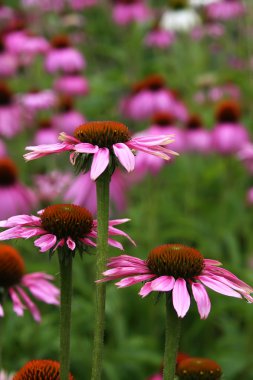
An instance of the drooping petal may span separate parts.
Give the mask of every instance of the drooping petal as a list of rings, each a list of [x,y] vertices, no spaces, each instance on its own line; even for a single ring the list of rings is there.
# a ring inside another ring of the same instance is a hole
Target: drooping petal
[[[175,282],[175,280],[173,276],[160,276],[151,282],[151,286],[152,290],[157,291],[169,291],[173,289]]]
[[[66,243],[69,249],[73,251],[74,249],[75,251],[76,245],[76,244],[69,236],[66,241]]]
[[[91,174],[90,172],[91,179],[95,181],[105,170],[107,167],[109,163],[109,150],[106,148],[101,148],[94,154],[91,168]]]
[[[218,281],[210,276],[205,276],[199,275],[201,276],[196,277],[196,279],[200,280],[204,285],[217,292],[225,295],[238,298],[242,298],[242,297],[239,293],[232,289],[228,286],[219,281]]]
[[[4,315],[4,311],[2,306],[0,303],[0,317],[3,317]]]
[[[145,275],[140,275],[129,277],[127,277],[116,283],[114,284],[118,287],[121,288],[130,286],[135,284],[141,282],[148,280],[155,277],[155,275],[151,274],[143,274]]]
[[[145,297],[153,291],[151,287],[151,282],[146,282],[148,283],[145,283],[143,287],[140,289],[139,294],[143,299]]]
[[[99,148],[97,145],[95,145],[88,143],[78,143],[80,144],[76,144],[74,149],[75,149],[76,152],[81,153],[85,153],[87,154],[94,153],[98,152]]]
[[[28,309],[31,313],[33,317],[36,322],[40,322],[41,320],[41,315],[38,308],[37,307],[28,296],[24,291],[22,288],[17,286],[17,290],[24,301]]]
[[[24,149],[28,150],[32,151],[31,152],[24,155],[23,156],[26,161],[34,160],[35,159],[49,155],[66,151],[70,151],[73,150],[73,144],[63,143],[57,143],[55,144],[47,144],[35,146],[29,146]]]
[[[186,314],[189,309],[190,305],[190,296],[187,289],[186,282],[183,278],[178,278],[175,282],[175,283],[172,294],[173,304],[178,316],[183,318]]]
[[[33,215],[29,215],[21,214],[23,215],[18,215],[11,217],[6,220],[4,220],[0,221],[0,227],[12,227],[25,225],[36,226],[40,226],[41,224],[41,220],[40,218]]]
[[[15,289],[11,288],[9,290],[9,294],[13,303],[13,309],[15,313],[19,316],[23,316],[25,307],[21,301],[17,294],[14,290]]]
[[[129,172],[133,171],[135,166],[135,159],[134,155],[127,145],[123,143],[118,143],[113,145],[113,150],[115,154],[119,161],[125,169]]]
[[[113,227],[109,225],[108,230],[109,235],[118,236],[123,236],[127,238],[135,247],[136,245],[136,244],[132,238],[125,232],[117,228]]]
[[[211,303],[208,295],[205,288],[202,284],[198,283],[192,283],[192,290],[193,296],[197,304],[198,309],[201,319],[205,319],[208,317],[211,307]]]
[[[39,239],[35,240],[34,244],[35,246],[40,248],[40,252],[45,252],[51,248],[56,244],[57,239],[55,235],[49,234],[48,234],[41,236]]]
[[[119,242],[113,239],[109,238],[108,239],[108,244],[118,249],[123,250],[124,250],[124,249],[123,245]]]

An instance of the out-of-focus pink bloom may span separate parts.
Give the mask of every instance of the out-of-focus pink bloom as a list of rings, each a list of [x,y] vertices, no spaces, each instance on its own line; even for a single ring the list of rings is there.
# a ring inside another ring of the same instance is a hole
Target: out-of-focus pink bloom
[[[27,54],[32,56],[32,57],[39,54],[44,54],[48,51],[50,46],[48,42],[44,37],[40,36],[30,35],[28,34],[24,40],[22,45],[20,46],[19,51],[20,54]]]
[[[47,204],[52,203],[58,198],[63,196],[63,194],[73,181],[73,177],[71,173],[66,173],[60,172],[55,170],[45,174],[39,174],[35,175],[34,180],[34,187],[39,201]],[[80,192],[87,189],[85,187],[80,191],[80,187],[78,192]],[[90,205],[89,203],[85,203],[81,205],[85,205]],[[93,209],[89,207],[92,213],[93,213]],[[72,203],[78,204],[76,201]]]
[[[64,36],[57,36],[53,38],[52,43],[52,47],[48,52],[45,58],[45,67],[46,71],[50,73],[54,73],[58,71],[61,71],[65,73],[72,73],[76,71],[80,71],[84,69],[86,65],[86,61],[80,51],[71,46],[68,37],[63,35]]]
[[[106,169],[113,161],[113,169],[119,163],[129,172],[133,171],[135,166],[135,157],[132,151],[141,151],[161,158],[166,160],[170,160],[170,155],[176,155],[177,153],[166,148],[173,140],[170,135],[162,135],[138,137],[131,138],[130,132],[124,124],[113,121],[95,121],[86,123],[75,129],[74,136],[67,135],[63,133],[60,134],[61,143],[49,145],[33,146],[27,147],[26,150],[32,151],[23,156],[27,161],[39,158],[48,155],[65,151],[71,151],[70,159],[73,166],[81,160],[89,157],[92,162],[91,166],[84,166],[81,170],[86,171],[90,170],[90,175],[92,180],[96,180]]]
[[[4,77],[2,78],[5,79],[8,77],[11,77],[15,75],[17,71],[18,67],[18,62],[17,58],[13,53],[6,51],[2,39],[0,39],[0,77]]]
[[[69,2],[69,6],[74,10],[78,10],[85,9],[85,8],[93,6],[97,4],[97,0],[68,0]]]
[[[173,305],[178,317],[183,318],[189,310],[191,299],[188,289],[191,289],[192,295],[196,302],[201,319],[207,319],[211,308],[211,303],[205,287],[209,288],[224,295],[239,298],[245,298],[248,302],[252,303],[253,299],[249,294],[253,292],[253,288],[242,281],[229,271],[220,267],[221,263],[215,260],[205,259],[196,249],[178,244],[167,244],[155,248],[150,252],[147,260],[142,260],[136,257],[125,255],[110,258],[107,265],[109,269],[103,273],[104,277],[100,282],[115,280],[122,278],[116,285],[120,288],[131,286],[135,284],[145,282],[139,293],[140,297],[145,297],[152,292],[171,292]]]
[[[113,7],[113,13],[112,15],[115,22],[120,25],[126,25],[133,22],[139,22],[141,23],[147,21],[151,16],[151,11],[146,5],[144,0],[115,0],[115,3]]]
[[[85,117],[79,112],[75,110],[74,109],[73,100],[71,97],[67,96],[63,96],[59,98],[58,108],[58,112],[60,113],[55,114],[52,118],[52,124],[54,128],[58,133],[63,132],[72,135],[77,127],[85,123],[86,121]]]
[[[148,32],[146,36],[144,41],[145,45],[152,47],[165,48],[166,48],[172,45],[175,41],[175,35],[173,32],[164,30],[158,27],[157,27]]]
[[[237,153],[249,140],[249,134],[247,130],[243,125],[239,123],[240,113],[241,113],[240,108],[237,102],[231,100],[229,101],[223,101],[218,107],[216,113],[217,124],[215,126],[212,132],[213,144],[214,150],[215,150],[222,154],[230,154]]]
[[[158,373],[156,374],[155,374],[147,379],[148,380],[163,380],[163,375]]]
[[[194,97],[197,102],[201,104],[201,103],[210,102],[216,102],[224,98],[228,98],[239,99],[241,95],[240,90],[235,84],[231,83],[224,83],[226,84],[212,86],[212,87],[202,90],[200,90],[196,93]]]
[[[14,163],[8,158],[3,158],[3,156],[0,160],[0,196],[1,202],[0,215],[0,219],[4,219],[17,214],[18,213],[22,213],[29,212],[35,207],[37,203],[37,199],[34,192],[30,189],[22,184],[18,179],[18,172],[16,167]]]
[[[247,192],[247,194],[246,199],[248,204],[251,205],[253,204],[253,187],[251,187]]]
[[[210,131],[205,129],[201,120],[198,115],[193,115],[188,118],[186,125],[185,136],[185,151],[193,152],[197,152],[203,154],[207,154],[211,152],[212,150],[212,135]]]
[[[0,5],[0,20],[1,24],[7,22],[11,21],[14,16],[14,9],[10,7],[4,5]]]
[[[13,378],[14,374],[9,374],[3,370],[1,370],[0,373],[0,380],[13,380]]]
[[[22,110],[20,104],[16,103],[13,98],[12,92],[8,86],[5,82],[0,82],[0,136],[7,138],[11,138],[17,134],[22,130]]]
[[[88,205],[90,210],[92,214],[96,214],[97,210],[96,189],[96,185],[94,181],[91,181],[89,174],[81,174],[75,179],[70,182],[66,191],[63,197],[65,201],[70,202],[82,206]],[[120,170],[116,169],[111,179],[110,186],[110,200],[115,207],[118,211],[122,211],[126,209],[127,204],[126,195],[127,190],[129,186],[129,182]]]
[[[25,7],[29,8],[30,7],[38,8],[43,11],[61,11],[65,6],[65,0],[22,0],[22,6]]]
[[[32,112],[33,114],[39,111],[48,109],[52,108],[56,105],[57,99],[56,95],[53,90],[47,89],[45,90],[37,90],[31,91],[25,94],[20,94],[18,98],[19,101],[25,109],[25,112]]]
[[[88,80],[83,76],[77,73],[78,74],[70,74],[56,79],[54,83],[54,89],[59,92],[65,94],[69,95],[74,96],[86,95],[89,91],[89,87]]]
[[[245,143],[238,152],[237,155],[238,159],[242,161],[246,168],[249,172],[251,174],[253,174],[253,144],[250,142]]]
[[[39,145],[45,144],[48,143],[53,144],[57,143],[58,139],[58,133],[56,129],[54,127],[52,123],[51,119],[43,119],[38,122],[39,126],[39,128],[35,134],[33,141],[34,144]]]
[[[63,247],[73,251],[80,248],[84,249],[85,246],[97,246],[93,240],[97,238],[97,221],[93,219],[92,214],[85,208],[77,205],[69,204],[56,204],[45,208],[37,213],[40,216],[28,215],[23,214],[14,216],[6,220],[0,221],[0,227],[7,228],[0,233],[0,241],[19,238],[24,239],[41,236],[34,241],[34,245],[40,249],[40,252],[53,251]],[[111,238],[110,236],[123,236],[129,239],[135,245],[134,241],[125,232],[113,227],[126,222],[130,219],[109,220],[108,232],[109,236],[108,240],[108,244],[122,250],[124,249],[121,243]]]
[[[236,18],[244,14],[246,9],[242,1],[240,0],[220,0],[222,1],[212,3],[206,7],[206,12],[208,16],[210,19],[219,20],[227,20]]]
[[[168,112],[180,120],[186,120],[188,115],[187,109],[183,103],[175,94],[175,93],[166,88],[164,79],[157,75],[153,75],[133,85],[132,92],[127,98],[123,99],[121,106],[122,113],[127,117],[137,120],[143,120],[151,117],[158,112]]]
[[[28,290],[34,298],[48,304],[59,305],[59,289],[52,284],[53,276],[40,272],[36,272],[28,274],[25,274],[25,265],[23,259],[17,250],[12,247],[12,246],[4,244],[0,244],[0,283],[1,287],[11,300],[13,304],[13,311],[19,316],[23,316],[25,309],[28,309],[36,322],[41,322],[41,316],[39,310],[25,290]],[[4,316],[3,304],[0,304],[0,317]]]
[[[217,38],[221,37],[224,33],[224,26],[220,24],[216,23],[208,23],[203,25],[195,28],[191,31],[191,35],[193,39],[198,40],[199,40],[205,37],[216,38]]]
[[[7,51],[14,54],[20,54],[23,46],[27,38],[27,32],[24,30],[15,30],[11,32],[6,34],[4,37],[4,44]]]

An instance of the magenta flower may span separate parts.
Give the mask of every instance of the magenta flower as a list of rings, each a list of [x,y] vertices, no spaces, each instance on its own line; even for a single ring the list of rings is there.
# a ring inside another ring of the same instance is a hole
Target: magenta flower
[[[5,82],[0,82],[0,136],[7,138],[11,138],[17,134],[21,131],[23,127],[22,122],[23,116],[21,106],[15,100],[13,96],[12,92],[9,87]]]
[[[67,36],[57,36],[53,38],[52,44],[52,48],[48,52],[45,58],[45,67],[46,71],[50,73],[54,73],[58,71],[61,71],[65,73],[71,73],[75,71],[80,71],[86,66],[86,62],[83,56],[80,51],[71,46],[70,42]]]
[[[113,8],[113,20],[119,25],[127,25],[130,23],[135,22],[139,22],[141,23],[147,21],[151,16],[151,12],[143,0],[116,0],[114,5]]]
[[[52,108],[56,105],[57,99],[56,95],[54,91],[49,89],[44,89],[46,90],[33,90],[25,94],[19,95],[19,100],[22,105],[25,109],[25,111],[34,113],[43,110]]]
[[[53,252],[58,248],[66,247],[72,251],[83,248],[83,246],[97,246],[93,239],[97,237],[97,221],[93,219],[92,215],[86,208],[70,204],[59,204],[46,207],[37,213],[40,216],[28,215],[20,215],[14,216],[6,220],[0,221],[0,226],[7,229],[0,233],[0,241],[20,238],[29,239],[27,238],[41,236],[34,241],[34,245],[40,249],[40,252],[45,252],[49,250]],[[113,227],[128,221],[128,219],[109,220],[108,234],[112,236],[124,236],[130,240],[134,245],[135,243],[125,232]],[[123,249],[122,244],[108,237],[108,244],[117,248]]]
[[[172,302],[178,316],[183,318],[189,310],[191,299],[191,295],[195,299],[201,319],[205,319],[209,314],[211,307],[211,303],[205,288],[206,287],[224,295],[239,298],[245,298],[248,302],[252,303],[253,299],[249,294],[253,292],[253,288],[237,278],[234,274],[220,267],[221,263],[215,260],[205,259],[196,249],[179,244],[168,244],[157,247],[150,252],[147,260],[142,260],[138,258],[126,255],[110,258],[108,265],[109,269],[102,274],[106,277],[99,282],[101,282],[124,278],[115,284],[120,288],[127,287],[141,282],[145,282],[139,293],[143,298],[152,292],[172,292]]]
[[[129,172],[134,171],[135,161],[135,157],[133,151],[141,151],[168,160],[170,159],[170,154],[177,154],[165,147],[173,141],[172,135],[163,135],[140,137],[136,137],[132,138],[128,129],[124,124],[112,121],[94,121],[82,125],[76,129],[73,136],[69,136],[64,133],[60,134],[61,143],[56,144],[26,147],[26,150],[33,151],[23,156],[27,161],[39,158],[51,154],[67,151],[72,152],[70,156],[71,163],[80,167],[82,171],[86,171],[91,170],[91,179],[95,180],[109,167],[113,171],[118,162]],[[90,169],[90,160],[92,162]]]
[[[25,274],[25,267],[23,259],[17,250],[11,246],[4,244],[0,244],[0,287],[10,298],[13,304],[13,311],[19,316],[23,316],[24,312],[26,308],[30,311],[35,321],[40,322],[41,316],[37,307],[27,294],[25,289],[29,290],[33,297],[48,304],[59,305],[59,289],[52,284],[53,276],[40,272]],[[0,317],[4,317],[4,312],[1,297],[0,310]]]
[[[209,130],[208,130],[203,127],[203,123],[200,117],[196,114],[190,116],[186,123],[185,136],[185,150],[191,152],[197,152],[203,154],[209,154],[213,149],[212,135]]]
[[[72,95],[70,96],[75,96],[86,95],[89,91],[89,86],[88,81],[83,75],[79,74],[71,73],[73,74],[66,75],[57,79],[54,83],[54,89],[59,92],[65,94]]]
[[[145,38],[144,42],[146,46],[161,48],[161,49],[166,48],[172,45],[175,41],[175,35],[173,32],[161,29],[162,28],[157,28],[157,27],[148,32],[148,33]]]
[[[86,8],[91,7],[97,4],[97,0],[68,0],[69,2],[69,6],[74,10],[81,10]]]
[[[26,213],[31,211],[37,204],[37,198],[34,192],[29,188],[19,181],[18,176],[18,171],[14,162],[10,159],[6,157],[5,158],[1,157],[0,160],[0,196],[1,202],[0,215],[0,219],[8,218],[19,213]]]
[[[45,204],[55,201],[55,198],[62,197],[64,190],[71,184],[73,180],[72,173],[66,173],[54,170],[44,174],[36,174],[34,177],[34,184],[35,190],[39,200]],[[92,211],[90,204],[89,206],[91,213]],[[73,202],[74,204],[78,204],[77,202]],[[80,188],[79,191],[81,194]],[[88,204],[90,203],[85,203]]]
[[[58,142],[58,133],[52,122],[52,120],[50,119],[44,118],[46,119],[41,119],[38,123],[39,128],[38,129],[35,134],[33,140],[33,144],[37,145],[46,144],[54,144]]]
[[[206,9],[207,16],[211,19],[220,20],[228,20],[236,18],[242,16],[245,12],[245,6],[241,0],[221,0],[208,5]]]

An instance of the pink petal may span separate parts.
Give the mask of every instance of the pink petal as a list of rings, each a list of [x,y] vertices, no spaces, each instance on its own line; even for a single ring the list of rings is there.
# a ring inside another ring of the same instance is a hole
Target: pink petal
[[[198,283],[192,283],[192,290],[193,296],[197,304],[198,309],[201,319],[205,319],[208,317],[211,307],[211,303],[208,295],[205,288],[202,284]]]
[[[74,249],[75,251],[76,246],[75,242],[69,237],[68,237],[66,242],[69,249],[73,251]]]
[[[108,244],[112,246],[121,250],[124,250],[123,245],[119,242],[113,239],[109,238],[108,239]]]
[[[0,317],[3,317],[4,315],[4,311],[2,306],[0,303]]]
[[[129,172],[133,171],[134,169],[135,163],[135,159],[134,155],[127,145],[123,143],[118,143],[113,145],[113,149],[115,154],[119,161],[125,169]]]
[[[28,309],[31,313],[33,317],[36,322],[40,322],[41,320],[41,316],[38,308],[37,307],[31,300],[21,287],[17,287],[17,289],[20,295],[23,299]]]
[[[148,280],[156,276],[152,274],[143,274],[145,275],[141,275],[129,277],[125,278],[120,281],[114,284],[116,285],[120,288],[125,287],[127,287],[143,281]]]
[[[40,252],[44,252],[48,250],[54,246],[57,240],[56,236],[51,234],[48,234],[41,236],[39,239],[35,240],[34,244],[35,246],[40,248]]]
[[[175,283],[172,294],[173,301],[173,305],[179,317],[184,317],[189,309],[190,305],[190,297],[187,289],[186,282],[183,278],[178,278]]]
[[[88,153],[86,154],[94,153],[98,152],[99,148],[98,146],[94,146],[93,144],[85,143],[78,143],[80,144],[76,144],[74,149],[75,149],[76,152],[81,153]]]
[[[140,289],[139,294],[143,299],[145,297],[152,292],[151,283],[152,282],[148,282],[146,283],[145,283],[143,287]]]
[[[34,160],[35,159],[46,156],[51,154],[58,153],[65,151],[68,151],[73,150],[73,145],[68,144],[64,143],[55,143],[57,144],[53,144],[34,146],[29,146],[24,149],[33,151],[22,156],[26,159],[26,161]]]
[[[72,144],[76,144],[80,143],[80,140],[79,140],[73,136],[68,135],[64,132],[61,132],[59,135],[58,139],[63,142],[72,143]]]
[[[109,267],[114,266],[118,267],[123,266],[131,266],[135,267],[136,266],[146,268],[148,268],[146,262],[146,261],[139,259],[139,258],[127,255],[121,255],[119,256],[110,258],[108,263],[107,266]]]
[[[90,173],[91,179],[95,181],[104,171],[107,167],[109,163],[109,150],[106,148],[99,148],[99,149],[94,155],[91,167],[91,175]]]
[[[36,225],[40,226],[41,224],[41,219],[38,217],[32,215],[28,215],[22,214],[23,215],[18,215],[11,217],[6,220],[0,221],[0,227],[12,227],[26,225]]]
[[[15,313],[19,316],[23,316],[25,307],[22,303],[17,294],[14,290],[15,289],[11,288],[9,290],[9,294],[13,303],[13,309]]]
[[[118,267],[120,268],[115,268],[107,270],[104,272],[103,273],[104,276],[111,276],[109,277],[115,276],[115,278],[119,278],[127,275],[128,276],[138,274],[136,275],[145,274],[150,274],[149,270],[147,268],[146,271],[142,271],[140,272],[139,268],[129,267]]]
[[[218,266],[222,265],[222,263],[216,260],[208,259],[204,259],[204,264],[207,265]]]
[[[96,243],[91,240],[87,238],[79,238],[81,239],[78,239],[86,245],[93,246],[91,247],[96,247],[97,245]]]
[[[203,275],[196,277],[196,279],[199,279],[204,285],[217,292],[225,295],[238,298],[242,298],[240,294],[232,289],[228,286],[217,280],[209,276],[201,276]]]
[[[133,146],[133,148],[135,143],[137,143],[139,145],[148,146],[146,147],[162,145],[166,145],[174,141],[174,135],[151,135],[149,136],[144,136],[134,137],[126,144]]]
[[[123,231],[111,226],[110,227],[109,225],[108,230],[109,235],[118,236],[123,236],[127,238],[135,247],[136,245],[136,244],[132,238],[126,233]]]
[[[174,277],[170,276],[160,276],[151,282],[151,286],[152,290],[157,291],[169,291],[173,289],[175,282],[175,281]]]

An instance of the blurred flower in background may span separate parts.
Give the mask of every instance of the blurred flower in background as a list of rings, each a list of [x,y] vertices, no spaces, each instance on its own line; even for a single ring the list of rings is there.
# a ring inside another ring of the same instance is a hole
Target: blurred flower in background
[[[176,372],[179,380],[199,380],[200,378],[213,380],[217,380],[221,379],[222,374],[222,370],[219,364],[214,361],[210,359],[203,358],[197,357],[190,357],[192,358],[184,359],[178,366]]]
[[[123,26],[133,22],[139,22],[141,23],[147,21],[151,16],[151,11],[148,7],[145,0],[113,0],[113,5],[112,16],[114,21],[119,25]]]
[[[41,316],[38,308],[27,294],[25,289],[29,290],[33,297],[48,304],[59,305],[59,289],[52,284],[53,276],[41,272],[26,274],[24,261],[18,251],[11,246],[3,244],[0,244],[0,287],[1,291],[0,304],[0,317],[4,316],[3,304],[7,301],[9,297],[13,304],[13,311],[19,316],[23,316],[25,309],[28,309],[36,322],[41,322]]]
[[[59,362],[54,361],[50,360],[33,360],[26,363],[15,375],[13,379],[14,380],[30,380],[39,378],[47,380],[59,380],[60,376],[60,366]],[[70,373],[69,376],[69,380],[74,380],[74,378]]]

